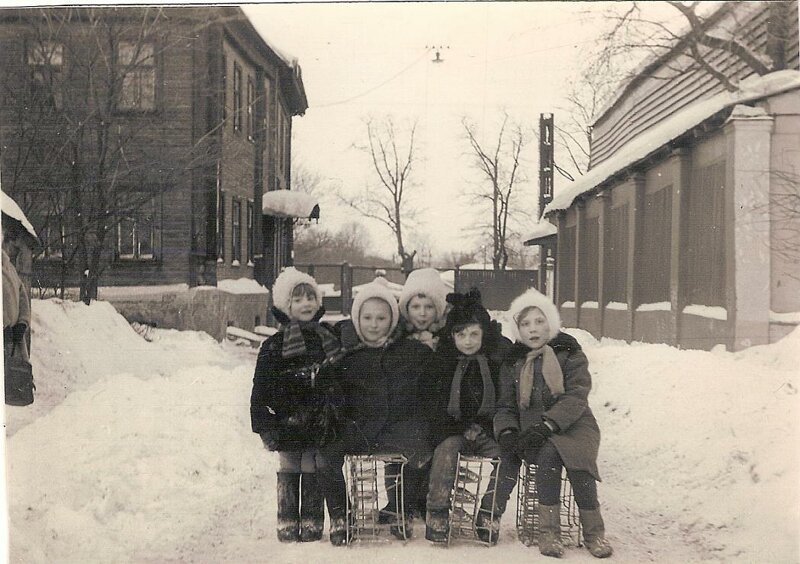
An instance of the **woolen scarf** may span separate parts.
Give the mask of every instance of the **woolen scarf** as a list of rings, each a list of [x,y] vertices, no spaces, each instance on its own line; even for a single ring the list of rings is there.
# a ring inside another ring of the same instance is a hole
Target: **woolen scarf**
[[[302,330],[305,329],[315,332],[321,339],[322,347],[326,357],[329,357],[340,350],[341,346],[339,342],[331,332],[316,321],[301,321],[293,320],[284,326],[283,335],[282,354],[283,358],[291,358],[307,354],[307,348],[303,337]]]
[[[555,396],[563,394],[565,390],[563,373],[553,348],[548,345],[544,345],[543,347],[533,350],[526,355],[526,359],[521,371],[520,378],[520,387],[519,404],[521,408],[526,409],[529,407],[534,381],[534,363],[536,358],[542,355],[542,372],[545,382],[551,393]]]
[[[470,363],[476,361],[479,367],[483,384],[483,393],[482,402],[477,415],[479,417],[490,417],[494,414],[495,404],[495,391],[487,359],[482,353],[468,356],[461,356],[457,364],[451,386],[449,403],[447,409],[447,413],[456,420],[460,420],[461,416],[460,402],[461,394],[461,386],[464,375]]]

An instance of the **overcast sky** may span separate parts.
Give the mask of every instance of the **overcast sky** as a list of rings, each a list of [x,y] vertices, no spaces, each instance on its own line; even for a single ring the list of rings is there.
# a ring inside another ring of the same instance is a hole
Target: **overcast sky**
[[[436,2],[432,3],[363,3],[247,5],[244,9],[263,36],[283,53],[299,58],[309,102],[306,116],[295,118],[293,150],[298,163],[323,176],[323,190],[357,191],[375,178],[366,154],[356,146],[366,144],[365,118],[391,116],[401,128],[417,120],[419,162],[415,170],[415,204],[423,209],[413,234],[427,239],[435,253],[451,250],[471,250],[477,246],[474,235],[464,230],[475,224],[475,208],[464,195],[479,177],[470,164],[460,118],[464,115],[476,124],[480,132],[494,137],[505,110],[531,134],[526,156],[526,181],[515,204],[534,215],[538,198],[537,159],[538,144],[532,136],[541,112],[554,112],[557,122],[569,80],[577,75],[580,61],[595,49],[606,3],[551,2],[479,3]],[[321,225],[335,229],[348,219],[360,219],[356,212],[327,197],[323,203]],[[394,249],[390,230],[368,220],[376,251],[389,255]],[[432,46],[442,46],[443,63],[433,63]],[[555,189],[567,181],[557,177]]]

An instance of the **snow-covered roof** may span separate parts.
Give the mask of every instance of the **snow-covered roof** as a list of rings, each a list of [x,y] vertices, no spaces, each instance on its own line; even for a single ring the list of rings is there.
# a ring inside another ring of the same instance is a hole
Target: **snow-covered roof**
[[[557,226],[546,220],[544,221],[537,221],[531,230],[522,238],[523,242],[527,242],[557,234]]]
[[[0,192],[2,195],[2,202],[0,205],[3,213],[19,221],[26,230],[33,238],[38,239],[38,237],[32,225],[16,202],[4,192]]]
[[[576,197],[594,188],[616,173],[641,160],[658,149],[727,107],[800,88],[800,71],[792,70],[782,70],[762,76],[749,78],[742,81],[735,92],[723,92],[711,98],[697,102],[681,110],[631,141],[620,151],[556,194],[552,202],[545,207],[544,214],[569,208]]]
[[[266,192],[262,197],[262,208],[263,214],[272,216],[285,217],[307,218],[311,217],[318,218],[320,212],[318,203],[316,198],[306,193],[288,190],[276,190]]]
[[[292,68],[297,65],[298,59],[291,55],[276,47],[273,41],[267,38],[264,32],[263,33],[255,23],[264,15],[261,13],[254,13],[249,5],[242,5],[241,8],[253,26],[253,27],[264,42],[275,54],[280,59],[289,67]]]

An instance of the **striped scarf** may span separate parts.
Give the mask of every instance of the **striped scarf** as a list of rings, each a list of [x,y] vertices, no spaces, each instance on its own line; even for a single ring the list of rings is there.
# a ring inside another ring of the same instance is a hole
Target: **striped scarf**
[[[548,344],[543,347],[533,350],[527,354],[520,375],[520,383],[519,406],[524,409],[529,408],[534,381],[534,363],[536,358],[542,356],[543,360],[542,365],[542,374],[546,384],[552,394],[556,396],[564,393],[564,379],[562,371],[554,350]]]
[[[321,339],[322,347],[326,357],[329,357],[336,353],[340,350],[341,346],[338,340],[326,327],[315,321],[306,321],[302,322],[293,320],[284,326],[283,331],[282,358],[293,358],[307,354],[307,348],[303,337],[302,330],[305,329],[315,332]]]

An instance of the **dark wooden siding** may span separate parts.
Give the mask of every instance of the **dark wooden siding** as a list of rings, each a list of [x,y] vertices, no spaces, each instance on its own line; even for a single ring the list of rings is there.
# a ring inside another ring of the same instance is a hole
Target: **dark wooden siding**
[[[724,234],[725,160],[692,170],[690,186],[687,195],[686,218],[682,240],[684,267],[684,292],[686,303],[709,306],[724,306],[726,293],[725,277],[726,263]]]
[[[642,215],[642,234],[641,251],[638,257],[636,283],[636,290],[637,304],[669,301],[671,228],[671,186],[667,186],[656,192],[646,194],[644,200],[644,207]]]
[[[558,236],[559,237],[558,246],[558,260],[560,264],[558,268],[559,279],[558,282],[558,300],[560,305],[565,302],[574,300],[575,278],[574,274],[575,262],[575,234],[576,228],[574,226],[565,228]]]
[[[724,87],[712,76],[700,69],[688,71],[671,69],[664,65],[653,74],[661,78],[644,78],[639,85],[626,95],[596,123],[593,130],[591,166],[596,166],[609,158],[635,137],[699,99],[705,99],[724,91]],[[747,38],[748,46],[762,54],[766,52],[768,11],[766,7],[743,24],[741,36]],[[727,75],[738,80],[754,74],[745,64],[732,55],[722,52],[718,52],[708,59]],[[798,43],[797,6],[795,2],[794,11],[788,10],[794,16],[790,25],[790,40],[787,50],[787,67],[795,69],[800,68],[798,57]],[[691,62],[684,56],[676,56],[668,62],[670,66],[686,69]]]
[[[513,299],[529,289],[537,287],[536,281],[538,273],[532,270],[508,270],[504,271],[482,270],[457,270],[454,281],[455,291],[465,293],[474,287],[481,291],[482,303],[488,310],[507,310]]]
[[[628,253],[628,204],[610,210],[607,232],[606,266],[605,270],[606,276],[606,302],[627,303],[627,275]]]
[[[579,295],[581,303],[588,301],[597,301],[598,297],[598,267],[599,261],[598,252],[598,244],[599,226],[598,217],[585,219],[583,227],[581,247],[579,250],[581,258],[581,272],[579,276]]]

